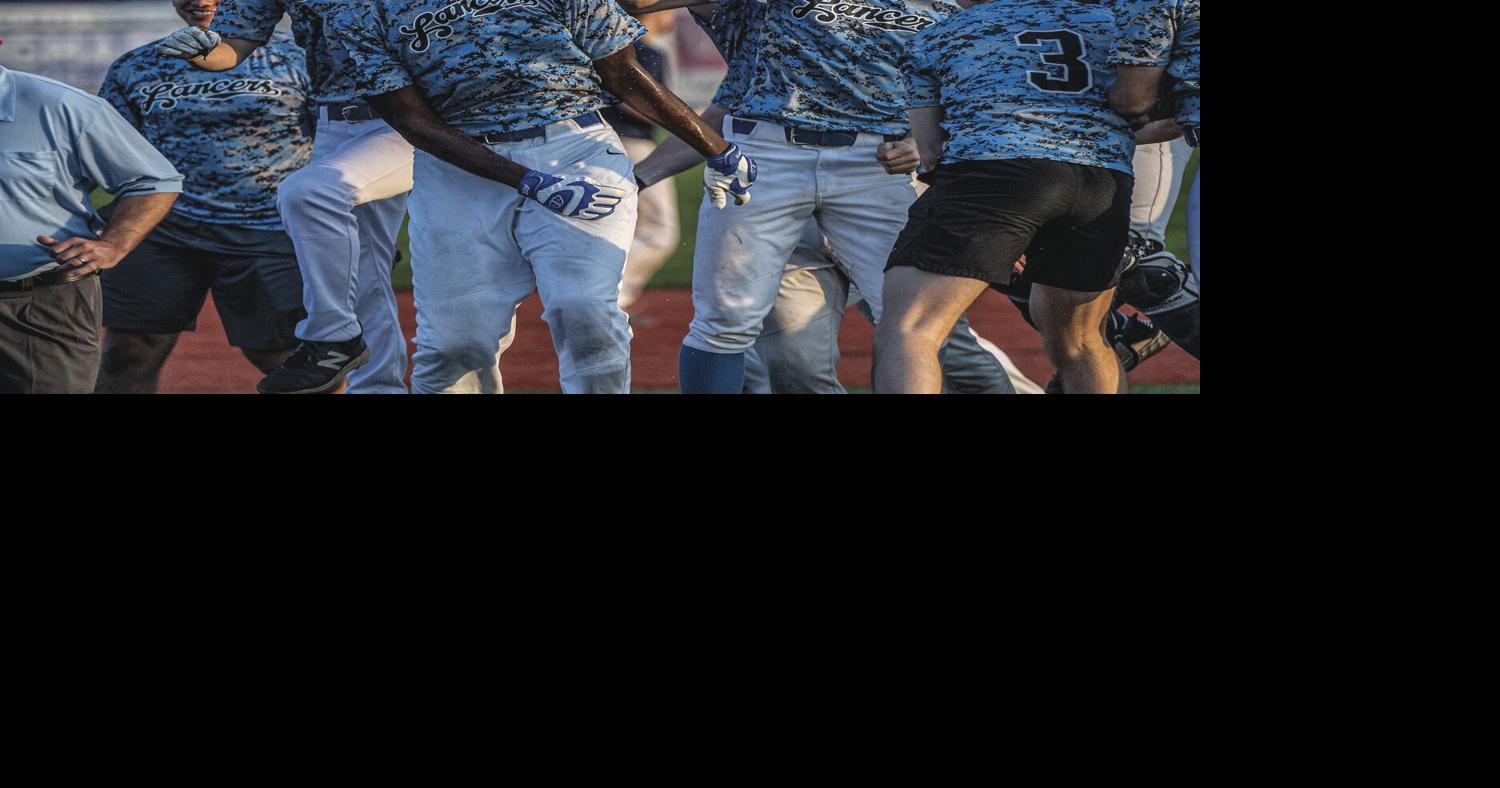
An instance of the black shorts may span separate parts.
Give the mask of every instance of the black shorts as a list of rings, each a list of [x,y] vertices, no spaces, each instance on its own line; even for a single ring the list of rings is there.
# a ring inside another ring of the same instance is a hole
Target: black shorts
[[[897,240],[886,269],[911,265],[927,272],[976,279],[1002,286],[1012,283],[1015,262],[1024,254],[1027,258],[1024,277],[1029,282],[1082,292],[1104,291],[1116,286],[1129,228],[1133,177],[1115,170],[1042,159],[977,160],[944,165],[932,174],[932,187],[912,205],[906,227]]]
[[[306,315],[302,305],[302,283],[292,243],[284,231],[248,229],[244,227],[196,223],[172,213],[133,252],[103,276],[103,324],[107,329],[154,333],[172,333],[193,330],[210,289],[230,344],[241,349],[266,352],[284,351],[296,347],[295,326]]]

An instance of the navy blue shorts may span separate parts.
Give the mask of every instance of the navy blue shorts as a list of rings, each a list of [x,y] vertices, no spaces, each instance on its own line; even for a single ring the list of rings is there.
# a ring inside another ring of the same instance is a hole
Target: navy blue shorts
[[[286,351],[296,346],[295,326],[306,315],[302,305],[302,283],[292,243],[284,231],[198,223],[171,213],[140,245],[116,267],[103,272],[103,324],[107,329],[152,333],[192,331],[210,290],[231,345],[246,350],[270,352]]]

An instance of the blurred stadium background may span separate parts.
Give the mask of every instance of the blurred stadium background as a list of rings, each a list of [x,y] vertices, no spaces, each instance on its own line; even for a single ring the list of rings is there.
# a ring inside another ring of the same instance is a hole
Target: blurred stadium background
[[[159,38],[183,26],[168,0],[0,0],[0,63],[12,69],[44,75],[96,94],[110,65],[120,54]],[[699,108],[707,106],[723,74],[724,63],[704,33],[691,22],[687,10],[681,9],[668,46],[669,86],[689,104]],[[692,254],[701,194],[701,167],[677,176],[682,239],[679,249],[652,280],[650,288],[688,288],[691,283]],[[1180,201],[1167,234],[1168,248],[1186,260],[1185,227],[1185,200]],[[403,259],[394,276],[398,290],[410,290],[410,277],[405,229],[400,239]],[[1162,391],[1197,392],[1197,361],[1192,362],[1191,384],[1178,373]],[[1197,165],[1196,152],[1186,177],[1189,184]],[[101,205],[110,199],[101,192],[95,198]]]

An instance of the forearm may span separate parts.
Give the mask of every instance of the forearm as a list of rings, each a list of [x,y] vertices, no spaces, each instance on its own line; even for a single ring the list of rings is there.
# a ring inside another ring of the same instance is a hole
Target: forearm
[[[1158,100],[1161,80],[1165,72],[1165,67],[1146,66],[1123,66],[1118,66],[1117,79],[1109,94],[1108,101],[1110,108],[1119,115],[1128,119],[1134,119],[1151,110]]]
[[[188,60],[191,64],[200,69],[212,72],[226,71],[236,67],[253,53],[260,45],[254,42],[243,39],[231,38],[224,38],[213,51],[203,58]]]
[[[653,78],[637,61],[631,48],[626,49],[594,63],[605,88],[638,112],[677,137],[704,157],[716,156],[728,149],[729,144],[683,102]]]
[[[127,254],[135,249],[154,228],[165,218],[179,195],[175,193],[152,193],[140,195],[123,197],[116,200],[106,227],[100,235],[100,240],[117,247]]]
[[[404,138],[415,147],[467,172],[514,187],[518,185],[528,170],[512,161],[491,151],[487,146],[462,133],[437,117],[410,87],[394,93],[371,97],[368,102]],[[413,106],[412,101],[420,101],[420,111]]]
[[[1135,134],[1135,141],[1137,145],[1154,144],[1176,140],[1184,135],[1183,128],[1172,119],[1167,119],[1150,123],[1139,130]]]
[[[638,181],[647,186],[654,184],[688,170],[702,162],[702,156],[680,139],[673,137],[664,141],[646,158],[635,165],[634,170]],[[728,114],[728,110],[716,105],[711,105],[702,115],[703,121],[715,129],[721,127],[723,120]]]
[[[941,124],[944,117],[944,109],[940,106],[909,108],[907,112],[912,128],[910,137],[916,143],[924,170],[930,171],[938,166],[944,156],[944,142]]]

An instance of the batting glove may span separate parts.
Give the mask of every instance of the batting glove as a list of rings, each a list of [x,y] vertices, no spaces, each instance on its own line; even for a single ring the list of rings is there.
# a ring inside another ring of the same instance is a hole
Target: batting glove
[[[221,36],[213,31],[206,31],[196,27],[186,27],[171,34],[157,44],[155,51],[160,55],[188,60],[205,57],[215,49],[221,41]]]
[[[550,210],[567,217],[588,220],[596,220],[609,216],[628,193],[626,189],[604,185],[584,176],[567,181],[563,178],[531,170],[526,173],[517,188],[521,195],[535,200]]]
[[[737,145],[730,143],[729,148],[721,154],[707,158],[704,176],[705,186],[715,207],[721,210],[727,206],[728,194],[733,194],[736,205],[743,205],[750,200],[749,188],[754,184],[757,178],[758,167],[755,161],[741,152]]]

